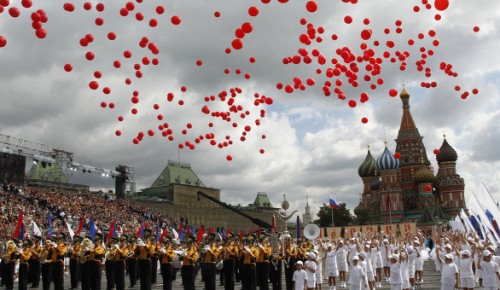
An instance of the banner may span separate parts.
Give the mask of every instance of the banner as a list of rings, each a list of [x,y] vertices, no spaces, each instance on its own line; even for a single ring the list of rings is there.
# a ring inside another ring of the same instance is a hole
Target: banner
[[[380,231],[386,234],[395,234],[400,233],[400,235],[404,237],[411,234],[416,235],[417,233],[417,223],[400,223],[398,224],[393,224],[371,225],[357,226],[335,227],[329,227],[323,228],[323,233],[326,233],[326,238],[341,238],[342,227],[344,230],[344,238],[349,239],[355,237],[361,233],[365,235],[371,235],[377,232],[380,226]]]

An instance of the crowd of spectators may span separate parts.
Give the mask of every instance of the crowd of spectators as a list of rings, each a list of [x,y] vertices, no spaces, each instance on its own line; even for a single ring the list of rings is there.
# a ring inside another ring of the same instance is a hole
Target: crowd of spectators
[[[158,225],[162,227],[170,226],[176,228],[182,225],[186,221],[171,217],[156,210],[146,208],[138,202],[133,200],[123,199],[118,200],[100,196],[90,192],[64,191],[51,188],[33,187],[20,187],[4,182],[1,187],[0,192],[0,238],[10,238],[16,227],[20,213],[23,212],[24,216],[25,234],[29,235],[32,230],[33,220],[45,235],[48,230],[48,217],[50,212],[52,219],[52,232],[68,232],[66,224],[67,222],[76,233],[83,216],[85,222],[83,232],[88,231],[91,217],[95,225],[102,233],[107,234],[111,223],[116,221],[118,231],[126,235],[135,234],[142,225],[148,225],[152,228]]]

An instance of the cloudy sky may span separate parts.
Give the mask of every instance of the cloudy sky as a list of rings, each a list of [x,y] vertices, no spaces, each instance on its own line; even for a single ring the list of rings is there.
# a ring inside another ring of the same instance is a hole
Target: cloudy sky
[[[402,112],[400,99],[389,97],[389,89],[401,90],[404,83],[411,96],[411,109],[433,164],[437,168],[432,150],[441,146],[444,132],[449,142],[459,153],[457,171],[466,181],[466,192],[474,191],[483,180],[496,199],[500,199],[500,155],[497,147],[500,140],[500,67],[499,6],[496,0],[453,0],[444,12],[426,8],[422,1],[376,0],[352,4],[337,0],[317,0],[318,10],[313,13],[306,11],[306,1],[270,1],[216,0],[136,1],[127,17],[119,16],[125,1],[103,1],[104,11],[96,11],[97,1],[91,1],[93,8],[88,11],[83,8],[83,1],[74,1],[75,12],[66,12],[61,1],[37,1],[29,10],[19,6],[20,17],[10,17],[7,6],[0,15],[0,35],[8,41],[0,50],[0,115],[1,133],[48,144],[75,153],[75,161],[93,166],[112,169],[119,163],[134,167],[137,189],[148,187],[170,160],[190,163],[206,185],[222,189],[222,199],[234,204],[250,204],[257,192],[267,192],[274,205],[279,205],[285,193],[293,209],[303,210],[307,194],[314,212],[331,195],[352,209],[357,205],[362,186],[356,170],[365,157],[368,144],[375,158],[380,155],[387,139],[389,149],[393,152]],[[333,59],[345,64],[335,50],[346,47],[356,56],[364,54],[359,45],[365,41],[383,61],[379,74],[366,83],[367,62],[358,63],[358,87],[351,86],[345,76],[329,78],[325,74]],[[228,96],[223,102],[217,95],[235,88],[242,90],[233,100],[243,111],[232,113],[230,122],[202,113],[205,104],[211,111],[229,111]],[[46,39],[36,39],[30,15],[41,8],[48,16]],[[114,180],[72,172],[72,182],[87,182],[98,188],[113,188]],[[245,22],[252,23],[253,30],[244,36],[242,50],[230,48],[237,29]],[[283,58],[297,55],[300,48],[306,48],[312,59],[311,64],[283,64]],[[308,33],[308,26],[299,22],[304,17],[322,39],[307,46],[299,42],[299,35]],[[305,84],[306,90],[295,90],[290,94],[277,89],[277,83],[292,84],[297,76]],[[392,62],[382,55],[387,50],[393,58],[398,52],[409,52],[404,72],[400,70],[401,61]],[[214,133],[217,144],[231,139],[232,145],[221,148],[210,145],[205,137],[198,145],[194,139]],[[145,36],[160,49],[157,55],[138,44]],[[163,137],[159,125],[166,123],[173,131],[173,142]],[[274,99],[272,104],[254,105],[255,93]],[[458,77],[448,77],[440,67],[441,62],[451,64]],[[428,56],[423,71],[418,71],[416,62],[422,59],[421,47]],[[334,91],[338,77],[346,100],[340,100]],[[142,57],[158,58],[159,65],[143,65]],[[321,66],[312,54],[316,48],[327,62]],[[331,96],[324,96],[323,84],[332,81]],[[94,40],[84,48],[79,43],[89,33]],[[364,41],[360,34],[363,29],[371,29],[371,39]],[[437,87],[428,89],[420,87],[422,82],[436,82]],[[146,135],[137,146],[132,141],[141,131]],[[248,9],[254,5],[259,11],[258,16],[249,16]],[[372,90],[369,85],[380,77],[384,82]],[[361,92],[369,93],[369,102],[360,103]],[[196,146],[194,150],[178,147],[187,141]],[[134,67],[138,62],[143,76],[137,79]],[[131,103],[134,90],[139,93],[139,104]],[[98,81],[98,90],[88,89],[90,81]],[[246,126],[251,127],[243,143],[240,138]],[[170,23],[173,16],[181,17],[180,25]],[[86,59],[87,51],[95,54],[92,62]],[[161,4],[166,12],[160,15],[155,10]],[[116,33],[116,40],[108,40],[108,32]],[[216,100],[206,103],[203,98],[214,95]],[[349,99],[358,101],[354,109],[348,105]],[[71,64],[73,69],[69,73],[64,70],[65,64]],[[155,28],[148,25],[153,17],[158,23]],[[345,16],[352,16],[352,24],[344,23]],[[119,70],[112,65],[116,59],[122,64]],[[425,67],[430,67],[432,75],[425,77]],[[172,102],[167,101],[167,93],[175,94]],[[136,13],[142,13],[144,20],[136,21]],[[307,86],[306,79],[314,79],[315,85]],[[104,23],[100,27],[94,23],[100,17]],[[470,92],[466,100],[460,97],[465,91]],[[105,87],[112,89],[110,94],[102,93]],[[126,50],[131,52],[131,58],[123,57]],[[95,78],[94,71],[99,71],[103,77]],[[387,41],[394,41],[394,47],[387,47]],[[154,130],[154,137],[148,137],[148,130]],[[259,115],[263,108],[266,112],[264,119]],[[363,117],[369,118],[367,124],[360,122]],[[127,77],[133,82],[125,85]],[[439,12],[441,20],[434,20]],[[244,119],[239,115],[248,111]]]

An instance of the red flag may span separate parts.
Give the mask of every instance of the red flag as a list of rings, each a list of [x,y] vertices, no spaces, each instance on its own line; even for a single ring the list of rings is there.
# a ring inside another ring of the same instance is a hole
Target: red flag
[[[83,216],[81,216],[78,230],[77,231],[75,234],[75,235],[79,235],[83,228],[85,221],[85,217]]]
[[[116,227],[116,220],[113,220],[110,225],[109,231],[107,236],[106,238],[106,242],[110,242],[109,241],[115,231]]]
[[[241,229],[239,237],[241,241],[241,239],[242,239],[244,235],[244,231],[242,230]]]
[[[210,227],[210,233],[215,233],[215,229],[212,227]]]
[[[165,238],[168,234],[168,232],[166,228],[164,228],[161,235],[159,239],[160,244],[161,243],[164,237]]]
[[[15,232],[14,233],[12,236],[12,238],[19,238],[19,234],[21,230],[23,224],[24,214],[21,210],[19,216]]]
[[[197,236],[196,238],[198,243],[201,243],[203,240],[203,236],[205,232],[203,226],[200,226],[200,227],[198,231]]]
[[[139,238],[141,237],[141,232],[142,234],[144,227],[142,223],[140,226],[140,227],[136,233],[136,237]]]

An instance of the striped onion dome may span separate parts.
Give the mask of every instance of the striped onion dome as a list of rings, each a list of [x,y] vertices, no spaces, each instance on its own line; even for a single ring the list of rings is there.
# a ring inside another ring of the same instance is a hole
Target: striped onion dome
[[[367,156],[358,169],[358,174],[361,178],[362,177],[374,176],[376,172],[375,160],[372,156],[370,152],[370,150],[368,150]]]
[[[376,164],[379,171],[390,170],[395,170],[399,168],[399,160],[394,157],[393,152],[392,154],[386,146],[382,154],[377,160]]]

